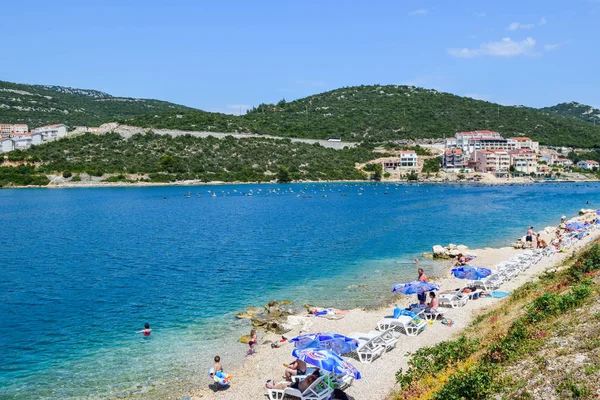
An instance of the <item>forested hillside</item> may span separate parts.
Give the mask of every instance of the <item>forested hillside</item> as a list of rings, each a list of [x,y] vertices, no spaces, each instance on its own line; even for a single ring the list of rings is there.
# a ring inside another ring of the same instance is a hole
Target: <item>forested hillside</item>
[[[496,130],[506,136],[528,136],[544,144],[592,147],[600,143],[600,126],[594,126],[579,120],[523,106],[503,106],[488,102],[410,86],[381,86],[377,85],[342,88],[290,102],[283,100],[276,104],[261,104],[241,117],[198,111],[175,113],[151,114],[122,119],[120,123],[151,128],[166,128],[231,132],[249,132],[282,136],[326,139],[330,137],[340,137],[344,140],[367,140],[382,141],[394,139],[438,138],[452,135],[456,132],[480,129]]]
[[[67,171],[73,174],[83,172],[95,176],[101,176],[106,173],[131,174],[148,174],[151,181],[163,182],[196,179],[207,181],[241,181],[246,182],[279,180],[341,180],[364,179],[364,174],[355,168],[355,163],[361,163],[379,157],[371,149],[363,146],[351,149],[336,150],[303,143],[293,143],[289,140],[282,140],[257,138],[237,139],[231,137],[219,139],[213,137],[199,138],[188,135],[175,137],[153,134],[135,135],[127,140],[117,134],[110,133],[103,135],[86,134],[32,147],[25,151],[16,150],[7,155],[10,161],[26,161],[41,163],[36,172],[49,174]]]
[[[600,126],[600,109],[596,108],[576,102],[569,102],[567,103],[561,103],[551,107],[542,108],[541,111],[578,119]]]
[[[63,123],[70,126],[82,125],[93,126],[120,118],[142,114],[181,110],[192,110],[191,108],[163,101],[131,98],[115,97],[103,92],[92,90],[79,89],[57,86],[33,85],[22,84],[0,81],[0,123],[27,123],[32,128],[52,123]]]

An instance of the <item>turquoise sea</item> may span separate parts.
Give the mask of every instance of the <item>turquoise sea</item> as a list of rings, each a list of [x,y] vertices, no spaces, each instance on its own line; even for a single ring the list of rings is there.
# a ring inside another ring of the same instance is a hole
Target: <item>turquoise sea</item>
[[[250,329],[247,322],[234,319],[234,314],[249,305],[261,306],[272,299],[289,299],[300,305],[306,303],[344,308],[377,304],[389,298],[392,284],[415,278],[413,258],[436,244],[463,243],[472,248],[507,245],[532,225],[537,228],[557,224],[562,214],[573,216],[579,209],[600,206],[600,184],[578,183],[497,186],[455,185],[345,184],[244,185],[177,187],[0,190],[0,224],[5,241],[0,256],[0,399],[64,399],[129,397],[145,399],[149,390],[184,390],[206,384],[209,361],[217,352],[228,362],[246,349],[235,340]],[[154,332],[148,339],[134,333],[149,321]],[[443,264],[423,263],[430,274],[440,274]]]

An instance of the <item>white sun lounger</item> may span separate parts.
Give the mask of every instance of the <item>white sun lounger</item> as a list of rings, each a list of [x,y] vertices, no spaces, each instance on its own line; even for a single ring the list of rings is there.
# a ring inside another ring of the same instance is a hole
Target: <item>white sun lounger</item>
[[[416,336],[425,329],[427,322],[423,319],[418,319],[417,322],[410,316],[400,316],[397,318],[392,318],[388,317],[383,319],[378,322],[378,331],[386,331],[392,328],[402,330],[406,335],[411,336]]]
[[[350,375],[342,374],[335,374],[324,370],[320,370],[320,374],[328,377],[335,387],[340,389],[344,389],[350,386],[354,382],[354,377]],[[292,375],[291,378],[292,382],[298,382],[303,380],[309,375],[313,373],[318,368],[312,367],[308,367],[305,375]]]
[[[497,273],[489,276],[480,280],[473,281],[473,283],[476,288],[480,288],[488,292],[499,288],[503,281],[502,277]]]
[[[375,359],[383,354],[386,350],[385,346],[379,344],[377,338],[363,338],[350,336],[358,341],[359,345],[357,349],[347,354],[355,354],[358,358],[361,363],[371,363]]]
[[[300,392],[300,390],[289,387],[282,389],[268,389],[268,396],[270,400],[281,400],[286,396],[291,396],[296,397],[302,400],[325,400],[329,398],[333,392],[333,389],[323,381],[326,375],[322,375],[312,383],[304,392]]]
[[[466,305],[469,299],[469,295],[459,292],[455,292],[457,293],[441,294],[438,297],[440,307],[441,306],[448,306],[453,308],[462,307]]]
[[[398,337],[394,334],[394,330],[395,329],[391,328],[383,332],[379,331],[369,331],[368,333],[358,332],[350,333],[349,337],[353,338],[366,340],[370,339],[374,340],[374,343],[385,348],[385,351],[389,351],[395,347],[398,341]]]

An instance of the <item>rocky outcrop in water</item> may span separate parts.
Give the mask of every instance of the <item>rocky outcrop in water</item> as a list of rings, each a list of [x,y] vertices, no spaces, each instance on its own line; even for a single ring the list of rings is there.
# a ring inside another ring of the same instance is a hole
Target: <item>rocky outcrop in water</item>
[[[451,243],[445,247],[438,245],[434,245],[432,249],[433,258],[442,259],[447,259],[454,258],[460,254],[467,255],[468,247],[464,245],[456,245]]]

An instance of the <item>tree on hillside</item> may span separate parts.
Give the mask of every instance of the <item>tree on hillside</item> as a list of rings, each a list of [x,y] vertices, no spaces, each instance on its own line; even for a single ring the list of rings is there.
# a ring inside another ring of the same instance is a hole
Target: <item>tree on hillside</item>
[[[289,169],[287,167],[281,166],[280,165],[277,175],[277,181],[280,183],[288,183],[292,181]]]

